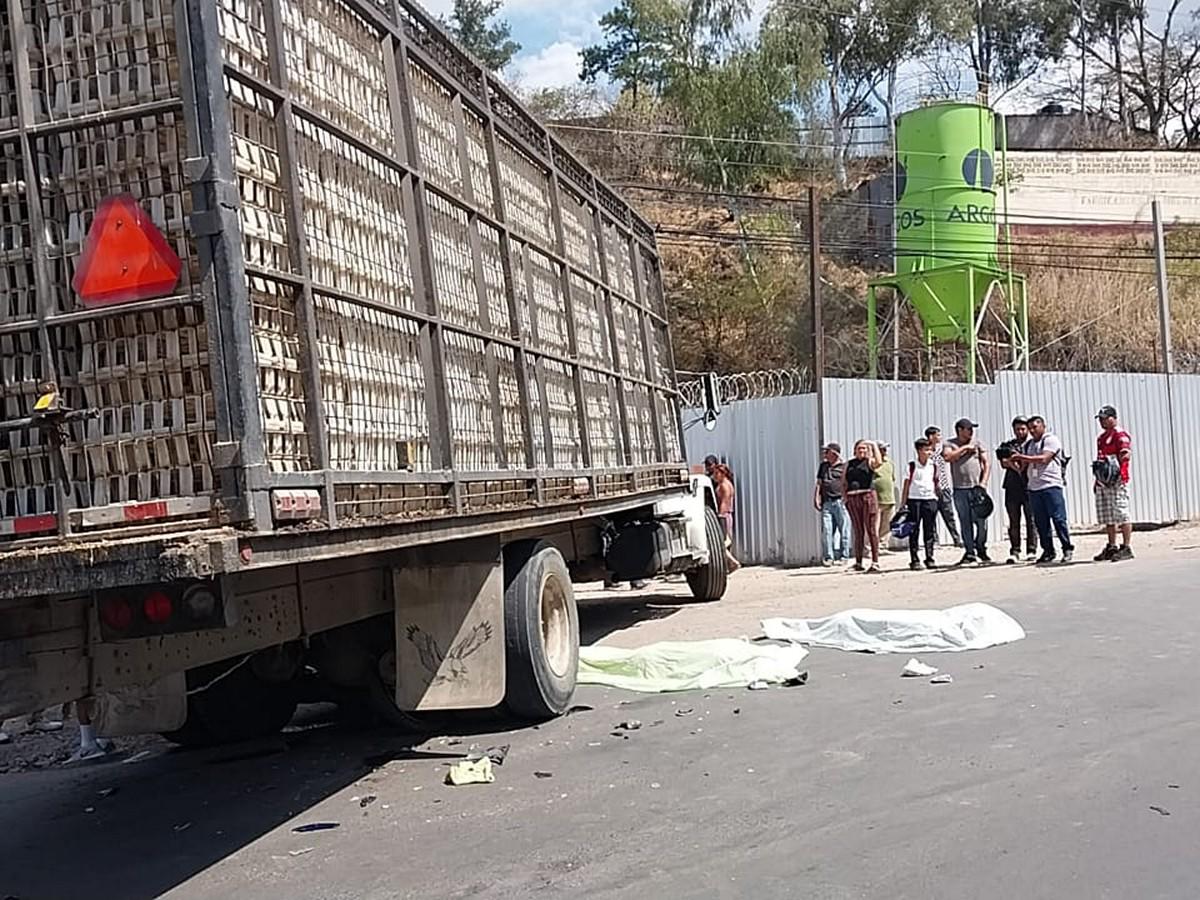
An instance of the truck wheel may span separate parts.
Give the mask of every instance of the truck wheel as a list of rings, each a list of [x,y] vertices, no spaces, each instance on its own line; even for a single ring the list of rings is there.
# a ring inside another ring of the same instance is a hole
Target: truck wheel
[[[506,548],[505,569],[506,706],[515,714],[532,719],[543,719],[563,714],[569,707],[576,687],[579,656],[579,619],[571,580],[563,555],[547,542],[526,542]]]
[[[197,747],[231,743],[270,736],[282,730],[292,718],[297,706],[297,699],[291,683],[270,683],[257,678],[249,663],[235,664],[232,670],[227,662],[192,670],[186,674],[189,692],[209,684],[206,689],[188,695],[187,721],[180,729],[162,735],[171,741],[184,746]]]
[[[693,598],[702,601],[715,601],[723,598],[727,585],[727,572],[725,548],[725,535],[720,521],[713,509],[705,507],[706,541],[709,554],[709,563],[687,573],[687,579]]]

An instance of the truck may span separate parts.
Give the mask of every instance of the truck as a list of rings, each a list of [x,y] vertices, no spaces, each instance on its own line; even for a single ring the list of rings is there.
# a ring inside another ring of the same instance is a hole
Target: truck
[[[655,231],[528,112],[510,90],[451,39],[436,19],[406,0],[7,0],[0,30],[0,718],[84,699],[100,734],[163,733],[185,745],[248,739],[281,730],[313,686],[384,721],[411,727],[432,711],[502,708],[526,720],[563,714],[575,689],[580,638],[574,583],[684,574],[696,599],[718,600],[726,588],[725,544],[708,480],[688,469]]]

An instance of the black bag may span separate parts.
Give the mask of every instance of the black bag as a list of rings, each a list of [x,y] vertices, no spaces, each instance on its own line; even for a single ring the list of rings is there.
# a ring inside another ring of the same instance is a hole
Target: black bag
[[[994,503],[987,491],[982,486],[978,486],[972,489],[969,500],[971,509],[974,516],[981,519],[985,519],[991,516],[994,511]]]
[[[1114,456],[1104,456],[1092,463],[1092,472],[1097,482],[1106,486],[1113,486],[1121,481],[1121,468],[1118,458]]]

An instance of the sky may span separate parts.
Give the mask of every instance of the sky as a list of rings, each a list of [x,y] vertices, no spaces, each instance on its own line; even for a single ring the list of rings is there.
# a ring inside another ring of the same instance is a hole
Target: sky
[[[599,18],[616,4],[616,0],[505,0],[500,15],[510,23],[514,39],[522,45],[522,50],[503,74],[508,83],[523,90],[530,91],[578,83],[580,49],[601,40]],[[916,63],[901,68],[902,106],[931,89],[929,78]],[[1020,90],[996,104],[1009,113],[1042,102]],[[449,16],[454,0],[416,0],[436,16]],[[1200,11],[1200,0],[1182,0],[1180,21],[1190,23],[1190,15]],[[756,28],[770,0],[751,0],[754,12],[750,26]],[[1147,5],[1152,17],[1162,15],[1172,0],[1148,0]],[[972,79],[968,75],[963,82],[964,90],[972,88]]]

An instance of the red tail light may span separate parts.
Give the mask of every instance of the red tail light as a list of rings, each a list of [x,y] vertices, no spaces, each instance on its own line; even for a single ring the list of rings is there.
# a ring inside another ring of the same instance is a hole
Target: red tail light
[[[156,625],[165,624],[170,620],[173,612],[173,604],[169,596],[161,591],[153,591],[145,596],[143,603],[143,612],[147,621]]]
[[[133,609],[128,600],[123,597],[110,597],[106,598],[101,602],[99,612],[102,622],[107,628],[117,632],[125,632],[131,627],[133,620]]]

